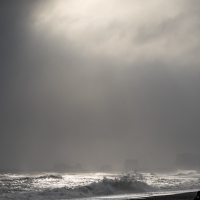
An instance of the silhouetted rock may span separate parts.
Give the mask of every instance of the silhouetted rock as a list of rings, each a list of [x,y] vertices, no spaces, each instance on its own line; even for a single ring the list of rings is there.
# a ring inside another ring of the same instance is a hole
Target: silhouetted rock
[[[125,171],[133,171],[138,170],[139,166],[138,160],[136,159],[127,159],[124,163],[124,167]]]
[[[181,153],[183,154],[178,154],[176,158],[176,165],[178,169],[191,170],[196,170],[200,168],[200,155],[193,154],[189,153]]]
[[[63,164],[58,164],[54,165],[54,166],[53,170],[57,172],[71,172],[69,173],[74,172],[82,172],[83,170],[80,163],[78,163],[73,166],[68,165],[61,163]]]
[[[112,169],[111,165],[107,165],[109,164],[105,165],[102,165],[101,168],[101,172],[108,172],[112,171]]]
[[[75,172],[82,172],[82,170],[83,172],[82,167],[80,163],[78,163],[73,166],[75,167],[72,167],[72,170]]]

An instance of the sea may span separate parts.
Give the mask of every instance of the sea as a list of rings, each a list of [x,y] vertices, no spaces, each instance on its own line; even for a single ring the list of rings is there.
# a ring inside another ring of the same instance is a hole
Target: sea
[[[152,196],[156,196],[189,192],[200,190],[200,173],[196,171],[178,171],[171,173],[153,173],[141,172],[119,173],[59,173],[43,172],[21,173],[0,173],[0,200],[8,199],[21,200],[56,200],[73,199],[89,200],[93,199],[97,200],[108,199],[116,199],[120,200],[125,199],[137,199]]]

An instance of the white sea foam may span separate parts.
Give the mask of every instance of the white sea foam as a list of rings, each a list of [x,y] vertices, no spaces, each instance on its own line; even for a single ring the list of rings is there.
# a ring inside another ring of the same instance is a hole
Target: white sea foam
[[[42,191],[35,192],[31,191],[32,192],[26,192],[24,191],[15,195],[8,193],[7,195],[3,195],[6,196],[9,198],[17,199],[15,198],[24,199],[28,198],[35,199],[55,199],[66,198],[64,199],[74,198],[102,196],[109,195],[123,194],[132,193],[139,193],[144,192],[157,191],[158,189],[151,186],[144,182],[140,181],[137,180],[138,177],[129,174],[129,175],[120,176],[119,178],[110,179],[106,178],[103,178],[103,180],[97,182],[93,182],[88,185],[82,186],[78,186],[74,188],[68,188],[66,187],[50,189],[46,189]],[[36,178],[47,178],[50,176],[40,176]],[[23,180],[26,179],[25,177]]]
[[[35,174],[1,174],[0,179],[0,200],[5,199],[18,199],[22,200],[25,199],[36,200],[66,199],[87,198],[98,199],[103,198],[124,199],[129,197],[133,198],[137,196],[146,196],[158,194],[174,193],[188,191],[192,191],[200,188],[200,174],[196,172],[176,172],[178,173],[170,174],[145,173],[139,174],[127,174],[123,175],[117,174],[88,173],[80,174],[55,174],[51,173],[49,174],[45,173]]]

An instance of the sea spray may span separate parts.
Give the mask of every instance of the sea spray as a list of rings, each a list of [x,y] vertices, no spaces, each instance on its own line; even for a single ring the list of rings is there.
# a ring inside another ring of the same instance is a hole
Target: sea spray
[[[84,186],[77,187],[72,189],[63,188],[52,190],[47,190],[42,193],[42,195],[48,195],[51,193],[56,193],[65,197],[66,198],[78,198],[99,196],[112,195],[122,194],[133,193],[149,192],[156,191],[159,189],[154,187],[153,187],[141,180],[139,181],[137,180],[138,178],[143,179],[142,175],[126,174],[128,175],[122,175],[117,178],[112,179],[104,177],[103,180],[97,181],[99,182],[94,182],[88,185]],[[55,194],[51,194],[54,195],[55,197]]]
[[[31,173],[21,174],[23,173],[15,174],[0,174],[0,200],[10,199],[17,200],[23,200],[27,199],[32,200],[44,200],[75,199],[80,198],[100,200],[101,199],[130,199],[134,197],[142,197],[154,195],[159,195],[175,193],[178,192],[193,191],[200,188],[200,174],[197,172],[179,172],[165,173],[133,173],[129,174],[109,173],[80,173],[74,174],[64,173],[58,174],[41,172],[43,173]]]

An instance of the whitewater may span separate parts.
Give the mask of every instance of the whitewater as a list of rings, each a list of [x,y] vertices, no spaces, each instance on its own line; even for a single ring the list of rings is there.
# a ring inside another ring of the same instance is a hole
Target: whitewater
[[[106,199],[119,199],[117,200],[139,198],[151,196],[163,195],[180,193],[196,191],[200,189],[200,173],[196,171],[179,171],[175,173],[128,173],[124,174],[120,173],[78,173],[74,174],[64,173],[47,173],[43,172],[25,173],[0,173],[0,200],[9,199],[17,199],[24,200],[22,199],[39,200],[82,199],[82,200],[93,199],[99,200]]]

